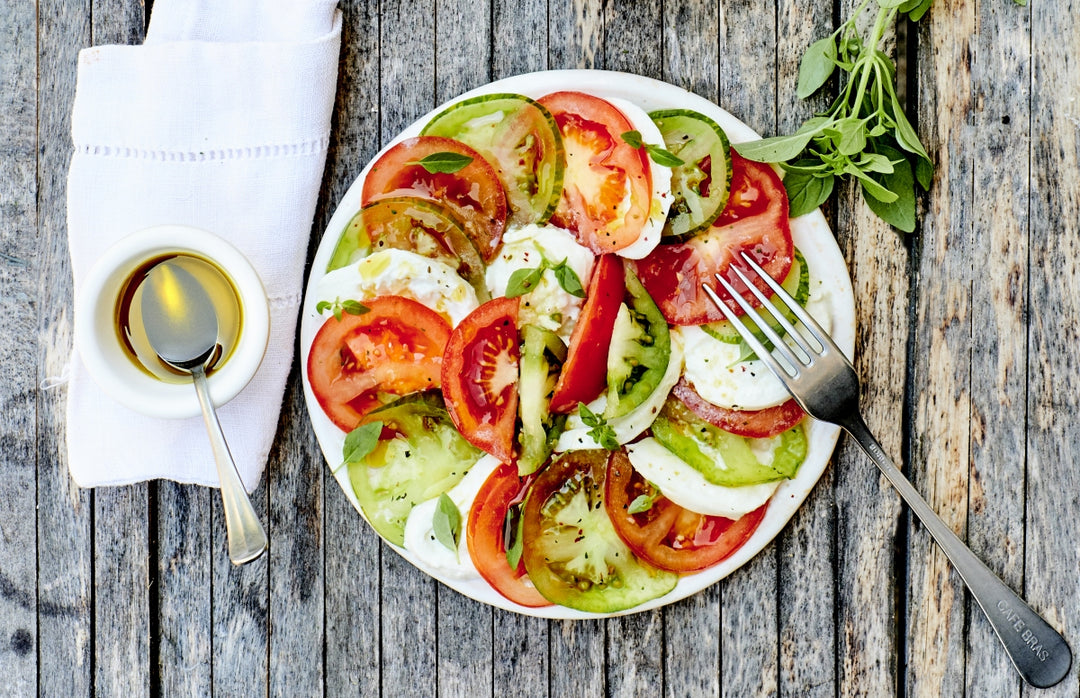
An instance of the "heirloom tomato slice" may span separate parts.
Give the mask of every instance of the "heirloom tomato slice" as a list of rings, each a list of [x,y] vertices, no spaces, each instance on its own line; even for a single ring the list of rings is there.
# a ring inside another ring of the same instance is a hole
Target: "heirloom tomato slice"
[[[733,434],[751,438],[766,438],[778,435],[798,424],[806,414],[793,398],[776,406],[754,411],[737,410],[717,406],[704,399],[684,377],[673,388],[671,394],[676,397],[702,420]]]
[[[711,227],[684,242],[660,245],[647,257],[636,262],[638,277],[670,323],[678,325],[697,325],[725,319],[720,310],[714,306],[701,287],[708,283],[736,314],[742,314],[736,303],[716,283],[714,275],[719,274],[755,306],[759,304],[729,267],[744,250],[776,280],[785,279],[792,264],[794,251],[789,222],[787,196],[780,178],[770,165],[746,160],[732,150],[732,182],[727,204]],[[757,284],[768,296],[772,293],[761,280]]]
[[[631,147],[621,136],[635,128],[621,111],[605,100],[579,92],[556,92],[543,97],[538,101],[549,110],[560,130],[566,155],[562,196],[551,221],[574,233],[581,243],[598,254],[616,252],[633,244],[641,235],[648,220],[652,203],[651,169],[645,150]]]
[[[519,300],[501,297],[484,303],[466,317],[450,334],[442,364],[442,387],[447,409],[456,427],[469,442],[505,463],[511,462],[513,455],[514,429],[517,413],[520,353],[517,325]]]
[[[585,302],[570,338],[567,355],[552,397],[550,408],[554,413],[569,413],[576,409],[579,402],[590,403],[606,389],[607,357],[613,329],[625,291],[624,270],[619,256],[609,254],[599,257],[590,280]]]
[[[366,413],[386,402],[387,398],[439,387],[443,354],[450,335],[450,326],[438,313],[411,299],[393,295],[362,301],[367,311],[360,314],[343,313],[339,319],[330,316],[317,333],[312,343],[307,363],[309,383],[320,406],[333,423],[344,431],[352,431]]]
[[[529,489],[523,513],[523,557],[530,578],[543,596],[554,603],[589,612],[610,613],[628,609],[668,593],[675,587],[679,577],[670,571],[661,570],[642,560],[632,551],[617,533],[605,507],[605,483],[609,453],[605,450],[568,451],[542,469]]]
[[[734,521],[723,517],[701,514],[685,509],[665,497],[634,470],[625,452],[621,450],[613,453],[608,465],[605,484],[605,497],[608,514],[620,538],[642,559],[657,567],[678,572],[695,572],[714,565],[728,557],[746,542],[761,522],[766,509],[766,504]]]
[[[523,560],[519,554],[516,566],[512,567],[507,553],[519,542],[522,503],[534,476],[521,477],[513,464],[504,463],[494,470],[481,488],[470,510],[466,530],[469,553],[480,575],[497,591],[509,600],[527,607],[537,607],[551,605],[529,581]]]
[[[382,196],[414,196],[437,201],[448,207],[462,222],[464,228],[486,261],[493,259],[498,249],[507,220],[507,201],[503,187],[494,169],[478,152],[461,142],[445,137],[423,136],[405,140],[392,147],[377,160],[365,178],[362,195],[362,206]]]

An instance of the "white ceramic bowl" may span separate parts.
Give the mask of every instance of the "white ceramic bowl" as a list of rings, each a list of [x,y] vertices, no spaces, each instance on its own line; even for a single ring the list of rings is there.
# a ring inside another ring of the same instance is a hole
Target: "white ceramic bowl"
[[[145,229],[120,240],[102,255],[88,274],[78,292],[74,321],[75,345],[92,378],[111,397],[131,409],[150,416],[165,418],[187,418],[201,414],[196,392],[189,383],[164,383],[137,367],[121,345],[115,325],[115,311],[122,286],[136,268],[152,258],[171,253],[188,253],[210,260],[231,279],[240,296],[242,323],[239,339],[229,358],[208,377],[211,398],[217,406],[234,398],[254,376],[264,356],[269,335],[269,305],[260,277],[245,256],[221,237],[201,229],[178,225],[164,225]]]

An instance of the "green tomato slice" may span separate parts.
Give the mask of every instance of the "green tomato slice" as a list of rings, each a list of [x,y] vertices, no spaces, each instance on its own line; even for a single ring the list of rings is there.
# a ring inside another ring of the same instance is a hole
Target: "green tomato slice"
[[[727,203],[732,175],[732,166],[729,141],[723,129],[707,116],[691,110],[676,109],[651,112],[650,116],[661,132],[667,150],[684,162],[672,169],[672,187],[673,200],[663,232],[665,242],[682,241],[709,227],[721,213]]]
[[[510,210],[508,224],[545,223],[554,212],[561,196],[565,156],[560,132],[554,119],[545,107],[525,96],[514,94],[493,94],[475,97],[456,103],[437,115],[424,127],[422,135],[448,137],[463,142],[483,155],[494,167],[505,189]]]
[[[808,446],[804,430],[801,423],[775,436],[766,438],[753,438],[736,436],[700,419],[679,400],[670,399],[652,425],[653,436],[671,452],[700,473],[712,484],[728,487],[748,486],[794,477],[806,456]]]
[[[350,481],[364,515],[375,530],[388,541],[403,546],[405,521],[415,505],[438,496],[456,485],[480,457],[480,450],[469,444],[455,429],[446,411],[441,394],[437,389],[406,396],[370,413],[367,421],[382,421],[384,437],[391,433],[391,438],[382,438],[374,449],[359,461],[348,463]]]
[[[604,417],[609,420],[628,414],[648,399],[664,377],[671,354],[670,329],[664,317],[629,265],[625,265],[625,303],[620,307],[613,331],[608,353],[607,374],[607,400]]]
[[[567,347],[555,333],[536,325],[526,324],[521,331],[523,342],[520,364],[520,377],[518,385],[520,428],[518,435],[520,449],[517,461],[519,475],[524,476],[532,473],[541,467],[551,454],[566,419],[565,415],[551,415],[550,403],[562,364],[566,359]]]
[[[481,302],[489,297],[485,281],[485,266],[478,250],[461,225],[448,208],[436,202],[413,197],[387,197],[372,202],[356,213],[344,229],[327,266],[328,272],[357,262],[372,253],[389,248],[406,250],[444,263],[457,271],[476,291]]]
[[[654,568],[637,557],[618,535],[604,505],[606,473],[609,453],[603,450],[569,451],[543,469],[530,487],[523,509],[523,558],[530,578],[538,591],[553,603],[588,612],[609,613],[628,609],[668,593],[677,584],[678,574]]]

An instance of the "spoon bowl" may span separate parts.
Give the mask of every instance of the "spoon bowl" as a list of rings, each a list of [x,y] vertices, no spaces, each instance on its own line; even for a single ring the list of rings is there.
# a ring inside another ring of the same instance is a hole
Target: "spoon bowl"
[[[212,300],[196,278],[184,269],[167,261],[154,266],[146,276],[143,293],[142,318],[147,336],[154,350],[162,361],[177,369],[191,374],[199,400],[215,459],[224,506],[230,559],[237,566],[258,558],[267,548],[267,539],[242,482],[221,428],[207,383],[206,366],[217,350],[218,323]]]

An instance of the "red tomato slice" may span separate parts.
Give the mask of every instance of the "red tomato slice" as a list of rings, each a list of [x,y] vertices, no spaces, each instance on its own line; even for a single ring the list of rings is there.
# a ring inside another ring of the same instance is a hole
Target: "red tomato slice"
[[[605,484],[605,498],[608,514],[619,536],[640,557],[657,567],[679,572],[691,572],[705,569],[727,558],[746,542],[761,522],[766,509],[766,504],[734,521],[722,517],[700,514],[683,508],[660,494],[634,470],[623,449],[613,453],[609,462]],[[650,508],[640,513],[629,514],[630,505],[641,495],[656,496]]]
[[[685,405],[701,419],[721,429],[739,436],[754,438],[768,438],[786,431],[801,421],[805,413],[795,400],[791,399],[777,406],[755,411],[745,411],[719,407],[704,399],[683,376],[672,390],[672,394],[682,401]]]
[[[515,420],[517,413],[520,348],[518,343],[517,322],[519,303],[517,298],[500,297],[483,304],[471,313],[453,330],[447,343],[442,365],[442,387],[447,409],[457,429],[469,442],[505,463],[512,462]]]
[[[775,279],[783,280],[791,267],[794,249],[790,229],[787,197],[781,180],[771,166],[744,159],[732,150],[733,167],[731,190],[726,207],[711,228],[685,242],[659,245],[648,257],[635,263],[638,277],[670,323],[678,325],[697,325],[724,319],[723,314],[712,303],[702,289],[702,283],[708,283],[737,315],[743,313],[734,302],[716,283],[714,275],[719,273],[756,306],[758,302],[749,295],[745,286],[729,268],[739,252],[746,251]],[[756,284],[768,295],[772,295],[763,281]]]
[[[551,112],[562,135],[566,160],[562,197],[552,218],[552,222],[575,233],[581,243],[598,254],[615,252],[632,244],[640,237],[650,212],[652,191],[650,164],[643,149],[634,149],[623,140],[621,135],[635,128],[619,109],[603,99],[577,92],[555,92],[537,100]]]
[[[415,196],[440,202],[451,209],[462,222],[466,231],[486,261],[491,261],[496,255],[506,223],[507,215],[507,202],[504,189],[493,167],[475,150],[453,139],[430,136],[424,136],[405,140],[385,152],[373,166],[364,180],[362,206],[382,196]],[[452,173],[432,172],[419,163],[426,157],[446,153],[472,158],[468,164]]]
[[[579,402],[589,403],[606,389],[607,358],[612,332],[619,308],[625,294],[625,276],[621,259],[615,255],[608,254],[599,257],[589,283],[586,299],[570,339],[567,357],[554,390],[550,408],[553,413],[568,413],[576,409]]]
[[[366,413],[384,402],[380,395],[398,396],[439,386],[444,351],[451,333],[449,325],[438,313],[411,299],[394,296],[385,296],[363,301],[369,312],[359,315],[343,314],[340,320],[329,317],[314,337],[307,363],[309,383],[320,406],[335,425],[347,432],[355,428]]]
[[[527,607],[537,607],[551,605],[531,584],[525,583],[528,578],[523,560],[519,560],[517,568],[511,569],[506,552],[507,514],[511,506],[520,505],[534,476],[519,477],[517,467],[512,464],[501,464],[489,477],[480,490],[470,510],[466,530],[469,553],[479,573],[497,591],[509,600]]]

